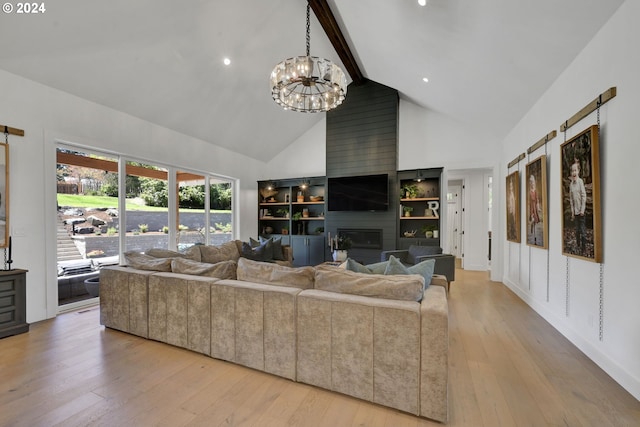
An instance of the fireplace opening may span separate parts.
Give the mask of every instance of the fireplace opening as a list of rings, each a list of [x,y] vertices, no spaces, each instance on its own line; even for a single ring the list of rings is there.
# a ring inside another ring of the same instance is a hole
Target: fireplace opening
[[[375,249],[382,249],[382,229],[348,229],[338,228],[338,234],[350,238],[352,242],[352,248]]]

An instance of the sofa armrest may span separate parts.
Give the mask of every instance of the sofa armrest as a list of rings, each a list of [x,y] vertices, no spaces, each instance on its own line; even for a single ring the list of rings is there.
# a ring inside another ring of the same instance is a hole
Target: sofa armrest
[[[399,259],[403,262],[405,262],[408,254],[408,250],[393,250],[391,251],[382,251],[380,260],[385,261],[389,260],[391,255]]]
[[[455,281],[455,256],[450,254],[437,254],[435,255],[424,255],[416,257],[416,264],[423,261],[430,259],[435,259],[434,274],[438,274],[442,275],[446,277],[449,283]]]
[[[448,356],[449,352],[448,303],[444,288],[437,286],[430,286],[425,290],[420,309],[421,313],[421,348],[420,415],[437,421],[446,422],[448,417]]]

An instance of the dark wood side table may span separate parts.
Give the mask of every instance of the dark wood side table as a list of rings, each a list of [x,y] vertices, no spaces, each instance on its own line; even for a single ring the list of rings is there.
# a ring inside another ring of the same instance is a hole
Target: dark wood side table
[[[27,270],[14,269],[12,270],[0,270],[0,338],[23,333],[28,332],[29,325],[26,321],[26,276]]]

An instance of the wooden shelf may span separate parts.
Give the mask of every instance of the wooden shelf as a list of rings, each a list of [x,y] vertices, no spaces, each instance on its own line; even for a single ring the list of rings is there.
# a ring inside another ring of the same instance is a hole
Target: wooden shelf
[[[326,218],[324,217],[308,217],[304,218],[304,217],[299,219],[302,221],[317,220],[323,220]]]
[[[412,216],[408,217],[403,216],[399,218],[402,220],[437,220],[440,218],[438,217],[432,216],[428,217],[420,216],[421,217],[416,216]]]
[[[263,220],[285,220],[287,221],[291,218],[279,217],[270,217],[266,216],[268,217],[261,217],[258,219]]]
[[[433,201],[438,201],[440,200],[439,197],[429,197],[427,198],[403,198],[399,200],[402,202],[414,202]]]
[[[290,203],[282,202],[262,202],[258,204],[260,205],[258,206],[288,206],[289,204]]]
[[[310,202],[310,201],[308,202],[293,202],[290,204],[295,205],[320,205],[324,204],[324,201],[314,202]]]

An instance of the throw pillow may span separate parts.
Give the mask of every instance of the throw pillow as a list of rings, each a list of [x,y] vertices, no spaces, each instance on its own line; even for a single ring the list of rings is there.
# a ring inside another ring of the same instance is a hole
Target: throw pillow
[[[388,261],[388,263],[383,274],[387,275],[410,274],[407,268],[402,263],[399,259],[392,255],[391,255]]]
[[[273,238],[265,239],[264,240],[261,236],[259,241],[257,241],[252,238],[249,239],[250,246],[254,249],[259,247],[264,246],[263,253],[263,259],[256,259],[259,261],[270,261],[274,259],[275,245]],[[282,250],[281,245],[280,246],[280,250]]]
[[[236,261],[230,260],[213,264],[207,263],[203,263],[183,258],[174,258],[171,262],[171,268],[174,273],[177,273],[210,277],[224,279],[236,279],[236,273],[237,265]]]
[[[395,275],[418,274],[424,278],[425,284],[425,289],[430,285],[435,265],[435,260],[433,259],[426,260],[418,264],[411,266],[404,266],[399,259],[391,255],[386,269],[384,273],[386,275]]]
[[[350,258],[347,258],[346,263],[346,270],[362,273],[370,274],[371,272],[367,266],[365,266]]]
[[[424,277],[425,283],[425,289],[431,284],[432,278],[434,272],[435,264],[435,259],[428,259],[412,266],[407,267],[410,274],[419,274]]]
[[[134,251],[129,251],[124,253],[124,257],[127,265],[133,268],[144,270],[170,272],[171,270],[171,258],[157,258]]]
[[[271,240],[273,245],[273,259],[275,260],[286,261],[282,245],[282,237],[278,238],[270,237],[268,240],[261,236],[259,236],[259,241],[261,244]]]
[[[387,276],[364,273],[360,273],[329,266],[320,266],[316,267],[315,282],[315,288],[321,290],[333,292],[388,299],[410,301],[421,301],[424,287],[424,277],[415,274],[405,275],[391,275]]]
[[[272,247],[270,242],[260,245],[256,247],[252,247],[249,243],[243,241],[241,256],[248,259],[256,261],[272,261]],[[266,252],[271,252],[270,254]],[[266,248],[269,247],[269,249]]]
[[[389,262],[387,261],[383,261],[378,263],[370,264],[366,265],[366,266],[372,274],[384,274],[385,271]]]
[[[408,250],[407,257],[407,262],[410,264],[416,264],[416,257],[427,255],[436,255],[442,253],[442,248],[435,246],[423,246],[411,245]]]
[[[240,258],[238,262],[237,275],[237,279],[250,282],[291,287],[303,289],[310,289],[314,288],[315,271],[314,267],[288,267],[272,263],[260,262],[244,258]]]

